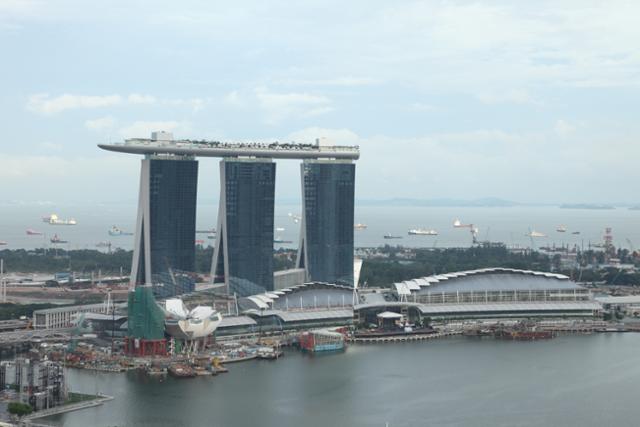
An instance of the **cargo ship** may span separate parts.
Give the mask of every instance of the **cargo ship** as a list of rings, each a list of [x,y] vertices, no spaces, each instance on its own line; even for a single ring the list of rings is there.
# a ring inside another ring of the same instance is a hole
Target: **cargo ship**
[[[44,233],[31,229],[27,229],[26,232],[27,235],[41,235]]]
[[[434,236],[439,234],[436,230],[430,229],[416,228],[418,229],[412,229],[408,231],[408,235],[419,235]]]
[[[386,234],[382,237],[385,239],[402,239],[402,236],[397,235],[393,235],[389,233],[390,234]]]
[[[76,225],[77,221],[76,220],[72,218],[67,220],[63,219],[61,219],[55,214],[51,214],[51,215],[43,217],[42,220],[47,223],[51,225]]]
[[[109,235],[112,236],[130,236],[134,234],[130,232],[126,232],[120,229],[116,226],[114,224],[108,232]]]
[[[334,331],[324,330],[317,330],[313,331],[305,332],[298,337],[300,350],[312,353],[323,352],[332,352],[345,350],[346,346],[345,340],[343,334]]]
[[[290,240],[285,240],[281,237],[277,237],[274,239],[274,243],[279,244],[289,244],[294,243]]]

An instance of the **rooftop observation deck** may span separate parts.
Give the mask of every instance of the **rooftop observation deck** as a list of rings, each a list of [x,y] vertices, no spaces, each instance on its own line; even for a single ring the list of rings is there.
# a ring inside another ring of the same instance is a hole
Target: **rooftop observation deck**
[[[207,157],[244,157],[286,159],[320,159],[357,160],[360,155],[359,146],[333,146],[310,144],[282,143],[276,142],[267,144],[263,143],[233,143],[214,141],[168,140],[159,140],[137,138],[127,139],[124,143],[98,144],[101,149],[110,151],[134,154],[168,154]]]

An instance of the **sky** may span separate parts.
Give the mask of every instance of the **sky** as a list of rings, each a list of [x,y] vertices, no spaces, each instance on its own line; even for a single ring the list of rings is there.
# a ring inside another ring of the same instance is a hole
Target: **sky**
[[[0,113],[3,136],[0,140],[0,200],[5,203],[110,203],[136,200],[140,157],[102,151],[96,144],[148,136],[152,130],[172,131],[176,138],[209,139],[228,141],[313,141],[322,136],[339,145],[359,144],[362,158],[357,162],[357,199],[498,197],[523,202],[556,203],[573,202],[638,203],[640,112],[640,2],[634,1],[348,1],[112,1],[0,0]],[[300,198],[298,162],[278,161],[277,198]],[[219,197],[217,159],[205,159],[200,162],[199,201],[214,201]]]

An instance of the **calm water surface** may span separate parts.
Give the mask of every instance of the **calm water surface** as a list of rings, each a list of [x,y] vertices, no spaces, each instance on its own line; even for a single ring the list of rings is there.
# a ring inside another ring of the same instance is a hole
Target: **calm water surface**
[[[640,212],[622,208],[610,210],[577,210],[554,207],[464,208],[438,207],[356,206],[355,222],[367,224],[368,229],[355,231],[355,246],[372,247],[387,244],[415,247],[464,247],[472,245],[470,234],[467,228],[455,229],[452,225],[454,220],[458,218],[464,223],[472,223],[479,228],[480,240],[500,241],[509,244],[530,247],[531,239],[525,235],[532,229],[544,233],[548,237],[535,239],[534,246],[570,244],[588,247],[589,243],[601,243],[605,227],[612,227],[615,246],[628,247],[627,238],[640,247]],[[11,249],[50,246],[49,239],[55,234],[70,243],[62,245],[65,249],[94,249],[99,242],[110,241],[115,248],[132,249],[134,236],[109,236],[108,231],[114,224],[126,231],[134,231],[136,216],[136,205],[88,205],[73,208],[61,207],[7,206],[0,208],[0,240],[8,242],[7,248]],[[300,232],[300,225],[294,223],[288,213],[299,214],[301,209],[298,205],[277,205],[275,209],[274,225],[285,230],[275,232],[275,236],[293,242],[289,244],[276,244],[284,247],[297,248]],[[199,205],[197,212],[197,228],[204,230],[215,227],[217,220],[217,205]],[[56,212],[60,218],[75,218],[79,223],[75,226],[52,226],[42,222],[40,217]],[[438,230],[439,236],[408,236],[407,231],[413,228],[426,228]],[[25,231],[28,227],[43,232],[44,236],[27,236]],[[387,240],[382,237],[388,233],[404,237],[401,239]],[[215,243],[203,234],[198,234],[196,239],[204,239],[205,245]],[[559,225],[566,225],[567,232],[559,234],[556,230]],[[573,231],[580,231],[580,235],[573,235]]]
[[[601,334],[585,336],[563,336],[549,341],[527,342],[510,342],[485,339],[451,338],[429,342],[360,346],[352,346],[343,354],[313,357],[291,352],[283,359],[275,362],[255,361],[232,366],[229,374],[209,378],[153,380],[137,374],[97,374],[75,370],[68,372],[72,389],[84,392],[100,391],[115,396],[115,400],[102,406],[50,418],[47,422],[67,426],[356,426],[439,426],[585,426],[636,425],[640,415],[637,395],[640,378],[640,334]]]

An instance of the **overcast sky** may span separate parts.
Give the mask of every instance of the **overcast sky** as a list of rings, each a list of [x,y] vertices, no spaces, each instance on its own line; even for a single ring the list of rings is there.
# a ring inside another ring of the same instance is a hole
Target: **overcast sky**
[[[139,157],[100,151],[95,144],[132,137],[146,137],[153,130],[171,130],[176,137],[245,140],[309,142],[322,135],[339,144],[359,144],[363,153],[357,167],[357,198],[366,199],[401,197],[428,198],[474,198],[492,196],[527,202],[638,202],[637,186],[640,176],[640,89],[640,2],[634,1],[420,1],[154,1],[62,1],[0,0],[0,124],[0,180],[3,200],[69,202],[134,200],[137,192]],[[297,162],[278,162],[278,197],[291,198],[300,196]],[[200,199],[218,197],[217,160],[201,161]]]

